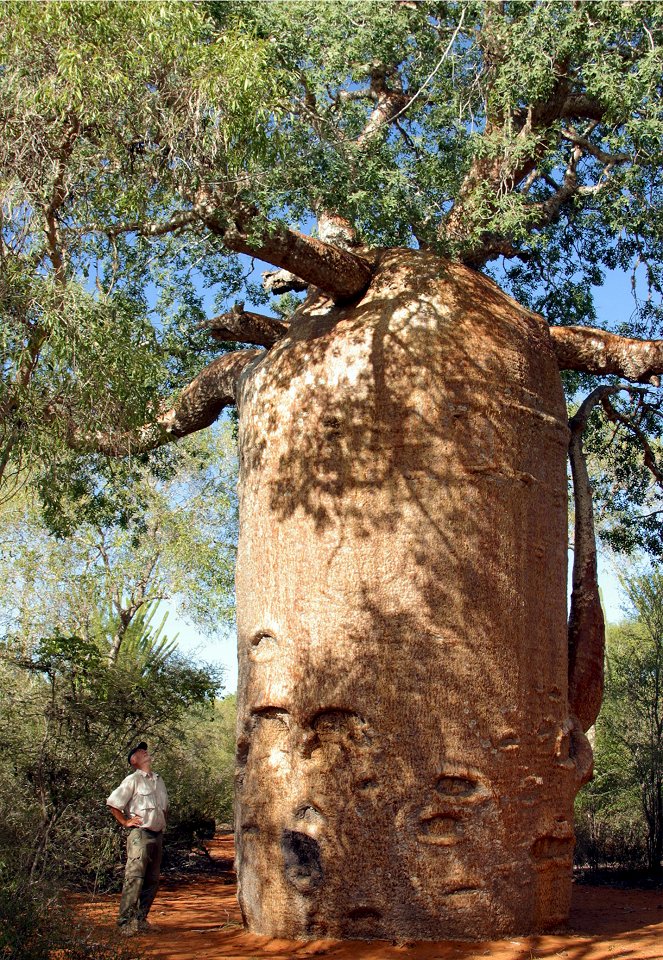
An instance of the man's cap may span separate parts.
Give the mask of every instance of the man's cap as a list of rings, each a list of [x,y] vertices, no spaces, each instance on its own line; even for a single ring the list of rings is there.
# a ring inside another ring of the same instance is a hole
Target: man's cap
[[[144,741],[142,741],[137,744],[131,748],[128,754],[128,762],[131,766],[131,758],[137,751],[142,749],[147,750],[147,743]]]

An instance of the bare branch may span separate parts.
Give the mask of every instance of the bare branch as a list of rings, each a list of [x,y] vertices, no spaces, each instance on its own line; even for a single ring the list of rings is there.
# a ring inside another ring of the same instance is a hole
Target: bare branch
[[[560,368],[598,374],[616,374],[634,382],[660,385],[659,375],[663,373],[663,340],[645,340],[623,337],[596,328],[569,326],[549,328],[554,348]]]
[[[59,232],[58,214],[65,202],[67,194],[67,190],[65,181],[67,165],[71,157],[80,129],[78,121],[73,118],[67,125],[66,133],[55,158],[56,162],[55,175],[50,199],[43,207],[45,222],[45,231],[48,254],[54,269],[54,280],[61,285],[65,284],[66,266],[66,260],[61,247]]]
[[[489,261],[501,256],[510,259],[516,258],[527,264],[531,259],[531,255],[528,251],[519,249],[506,237],[495,235],[488,235],[484,239],[480,247],[472,249],[461,258],[462,262],[467,266],[479,269]]]
[[[270,317],[244,310],[242,303],[235,305],[230,312],[214,317],[199,326],[204,329],[216,340],[224,342],[229,341],[253,344],[268,347],[284,336],[288,329],[288,324],[277,318]]]
[[[58,406],[52,406],[45,414],[52,419],[62,418],[66,425],[66,441],[71,448],[86,453],[101,453],[111,457],[120,457],[143,454],[172,441],[210,426],[218,417],[224,408],[236,403],[236,390],[240,375],[248,364],[261,356],[263,352],[256,350],[242,350],[227,354],[212,361],[183,391],[179,399],[173,406],[156,417],[154,421],[133,430],[113,432],[109,431],[84,431],[74,423],[67,411]]]
[[[554,194],[542,202],[531,204],[529,209],[536,212],[530,222],[531,226],[540,227],[554,222],[558,217],[563,207],[580,189],[576,173],[578,164],[583,155],[582,150],[576,146],[573,150],[567,164],[562,185],[558,187]]]

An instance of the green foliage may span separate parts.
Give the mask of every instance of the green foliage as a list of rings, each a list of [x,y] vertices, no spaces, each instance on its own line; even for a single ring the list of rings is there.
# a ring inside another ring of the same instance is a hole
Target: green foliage
[[[170,637],[164,632],[170,611],[164,612],[158,622],[154,622],[158,612],[158,604],[152,603],[146,605],[139,610],[124,634],[118,657],[120,665],[130,666],[143,673],[163,665],[177,650],[177,635]]]
[[[178,447],[170,475],[158,480],[148,468],[135,472],[132,483],[123,473],[122,512],[110,511],[110,519],[97,509],[98,501],[85,495],[59,498],[59,511],[49,519],[60,535],[57,539],[43,525],[38,504],[27,494],[7,503],[0,514],[0,575],[4,584],[12,583],[11,591],[0,589],[0,620],[9,634],[25,637],[43,635],[52,629],[97,641],[107,653],[115,638],[121,639],[135,617],[146,612],[146,605],[170,598],[185,617],[212,636],[232,621],[234,608],[233,577],[237,519],[235,493],[236,453],[228,425],[194,436]]]
[[[264,155],[265,125],[273,98],[274,76],[266,70],[271,49],[236,22],[228,26],[213,25],[202,4],[53,3],[45,4],[5,3],[0,18],[3,138],[0,147],[0,255],[0,354],[2,359],[0,473],[10,491],[29,467],[52,515],[57,516],[61,494],[91,492],[100,476],[108,492],[96,506],[102,511],[108,507],[109,489],[121,490],[128,467],[111,466],[102,457],[76,458],[67,450],[73,425],[83,435],[138,426],[154,419],[162,397],[180,388],[216,353],[195,326],[203,317],[208,288],[221,300],[237,291],[244,281],[237,260],[207,241],[204,262],[199,265],[201,237],[108,235],[120,222],[141,223],[165,217],[212,172],[235,178]],[[165,457],[158,454],[147,459],[159,472]]]
[[[104,457],[72,452],[73,436],[89,441],[146,424],[215,355],[201,327],[211,305],[224,310],[233,299],[260,301],[250,266],[230,254],[197,216],[200,197],[211,198],[219,222],[229,226],[246,216],[252,237],[278,223],[310,229],[311,220],[325,209],[350,219],[366,245],[421,243],[442,254],[478,259],[518,299],[556,324],[599,324],[593,293],[612,270],[632,272],[635,308],[617,332],[650,337],[661,336],[663,124],[660,63],[663,56],[663,7],[660,2],[531,0],[402,3],[383,0],[276,0],[165,4],[5,2],[0,21],[3,141],[0,147],[0,312],[3,379],[0,388],[0,493],[8,496],[27,478],[40,490],[49,522],[57,529],[63,500],[77,498],[80,517],[126,518],[125,488],[147,467],[160,477],[172,468],[172,454],[161,451],[113,465]],[[599,477],[598,505],[614,518],[603,532],[618,547],[660,549],[659,486],[649,483],[637,435],[623,426],[615,443],[609,426],[597,423],[589,445]],[[640,423],[649,438],[661,431],[658,410]],[[571,375],[568,397],[595,381]],[[378,123],[387,96],[397,100],[389,122]]]
[[[144,735],[154,744],[179,742],[183,737],[182,724],[191,711],[210,711],[220,684],[218,672],[192,664],[175,654],[142,670],[108,664],[94,644],[76,637],[53,634],[38,641],[28,656],[11,643],[0,646],[2,701],[0,708],[0,735],[3,755],[7,758],[0,788],[4,813],[0,830],[8,849],[21,852],[21,859],[29,865],[30,880],[40,879],[46,872],[94,880],[110,868],[109,851],[117,856],[114,830],[100,801],[110,792],[110,781],[126,764],[126,745]]]
[[[610,631],[608,636],[606,686],[603,706],[596,727],[595,778],[580,795],[578,810],[579,833],[588,860],[635,865],[645,863],[653,875],[660,875],[663,855],[663,573],[655,570],[624,579],[623,583],[632,608],[632,616],[625,624]]]
[[[656,563],[663,559],[663,512],[661,508],[661,483],[663,473],[658,466],[662,452],[660,435],[663,401],[659,390],[642,386],[631,391],[616,394],[592,416],[583,443],[591,472],[597,532],[600,540],[617,553],[633,553],[644,549]],[[590,378],[584,378],[585,389]]]
[[[186,839],[205,821],[213,821],[217,824],[233,822],[233,791],[235,756],[236,695],[230,695],[220,700],[216,700],[212,711],[207,712],[202,722],[193,716],[184,721],[182,739],[165,746],[158,754],[158,768],[168,786],[170,796],[176,815],[171,824],[172,831]]]

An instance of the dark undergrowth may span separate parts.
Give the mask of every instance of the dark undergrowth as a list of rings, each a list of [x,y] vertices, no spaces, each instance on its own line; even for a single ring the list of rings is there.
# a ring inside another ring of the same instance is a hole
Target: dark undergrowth
[[[629,868],[616,865],[609,866],[591,867],[587,866],[574,868],[574,882],[581,884],[606,885],[627,889],[646,889],[650,890],[663,889],[663,874],[654,877],[646,868]]]

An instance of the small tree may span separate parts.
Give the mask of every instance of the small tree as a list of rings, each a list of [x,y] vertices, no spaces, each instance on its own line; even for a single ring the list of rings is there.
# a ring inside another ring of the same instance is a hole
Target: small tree
[[[663,573],[655,571],[626,578],[623,583],[631,605],[631,615],[625,624],[609,631],[607,647],[607,673],[604,703],[596,725],[595,772],[594,782],[588,787],[582,804],[586,822],[593,813],[597,826],[595,838],[601,859],[629,864],[637,862],[639,845],[652,875],[660,876],[663,853]]]
[[[236,536],[235,447],[229,425],[186,442],[165,478],[154,477],[146,468],[138,469],[133,481],[121,490],[121,506],[107,489],[108,503],[86,496],[72,500],[58,498],[58,511],[46,517],[59,536],[52,536],[34,500],[28,493],[5,504],[0,515],[0,620],[6,633],[30,648],[31,638],[53,633],[72,634],[98,643],[112,663],[117,661],[125,638],[141,633],[148,610],[166,599],[175,601],[187,617],[211,636],[232,621],[234,612],[233,575]]]

